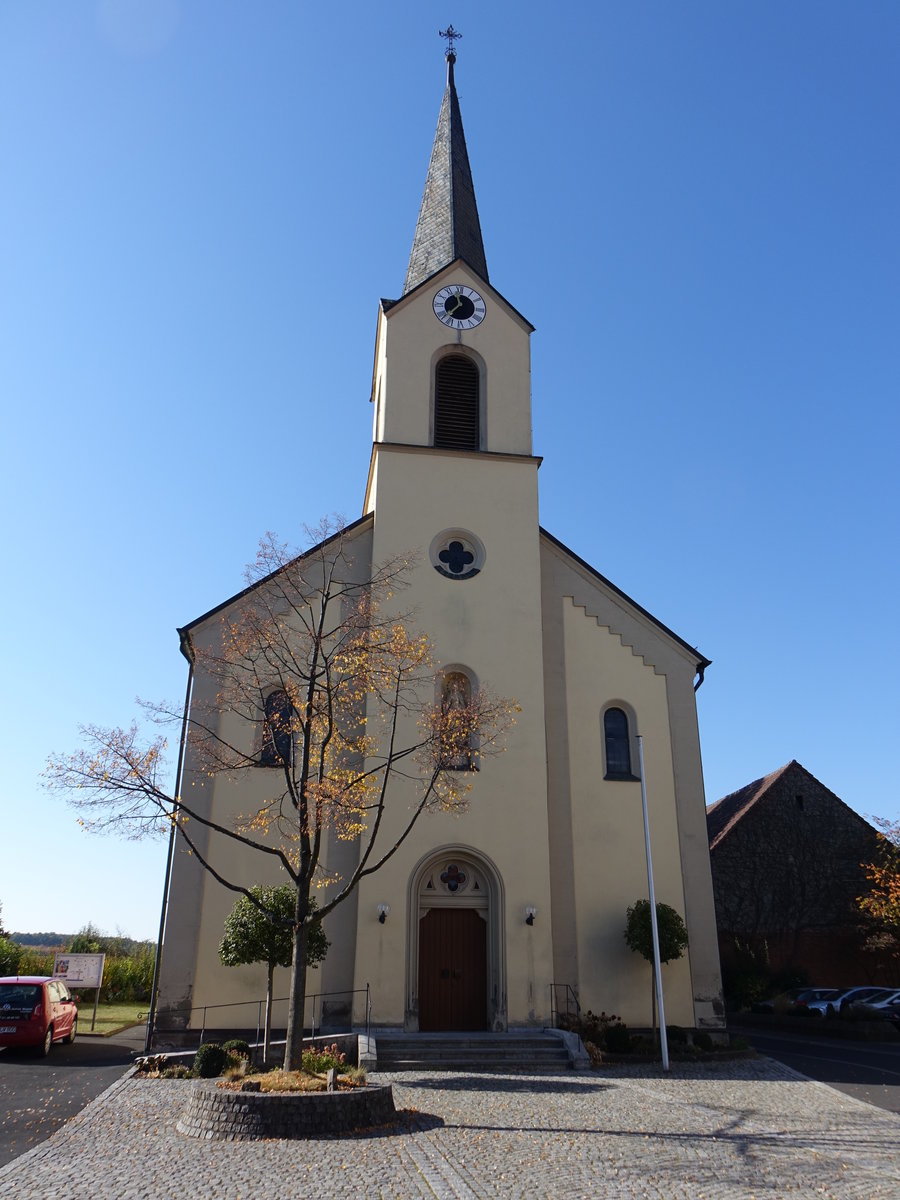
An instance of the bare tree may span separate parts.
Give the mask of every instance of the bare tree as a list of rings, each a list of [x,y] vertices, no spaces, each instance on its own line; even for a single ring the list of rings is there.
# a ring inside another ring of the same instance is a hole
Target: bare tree
[[[238,878],[220,869],[209,846],[222,837],[279,866],[294,885],[293,946],[285,1069],[297,1069],[301,1060],[309,926],[345,901],[362,878],[377,871],[401,847],[419,818],[430,810],[460,810],[465,806],[472,776],[468,767],[500,745],[515,706],[481,689],[449,703],[437,680],[432,646],[397,603],[411,564],[396,558],[371,568],[352,559],[353,532],[324,526],[312,532],[314,547],[299,556],[267,534],[247,575],[248,589],[222,611],[214,628],[182,633],[196,676],[212,686],[197,689],[185,719],[188,756],[195,775],[233,782],[248,799],[248,810],[235,820],[215,820],[205,794],[176,795],[164,785],[166,736],[143,740],[135,722],[127,729],[82,728],[86,746],[72,755],[51,757],[45,776],[49,786],[65,793],[88,828],[137,836],[174,830],[202,866],[227,888],[254,901],[250,882],[259,878],[259,857]],[[325,834],[358,843],[358,857],[344,878],[327,877],[322,859]],[[384,833],[386,805],[395,792],[394,806],[406,806],[398,832]],[[142,705],[154,722],[182,722],[182,714],[166,705]],[[313,913],[310,890],[325,881],[330,885]],[[259,802],[258,767],[267,767],[265,798]]]

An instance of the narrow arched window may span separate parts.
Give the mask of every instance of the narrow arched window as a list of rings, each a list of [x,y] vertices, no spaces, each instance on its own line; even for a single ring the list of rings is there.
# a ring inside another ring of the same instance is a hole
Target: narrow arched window
[[[291,764],[293,757],[293,708],[289,698],[284,690],[274,690],[265,699],[262,747],[260,762],[262,766],[282,766]]]
[[[606,710],[603,720],[604,724],[606,767],[606,779],[633,779],[631,768],[629,728],[627,715],[621,708],[613,707]]]
[[[441,694],[441,729],[443,766],[452,770],[468,770],[472,765],[471,726],[470,712],[471,698],[471,681],[463,672],[455,671],[444,675]]]
[[[480,443],[479,370],[471,359],[461,355],[449,355],[440,359],[437,365],[435,377],[434,426],[434,447],[463,450],[479,450]]]

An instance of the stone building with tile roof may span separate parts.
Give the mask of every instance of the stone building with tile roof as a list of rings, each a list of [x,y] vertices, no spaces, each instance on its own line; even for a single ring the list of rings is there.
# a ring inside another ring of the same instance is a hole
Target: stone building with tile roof
[[[867,933],[855,900],[869,889],[861,863],[877,859],[877,831],[794,759],[787,764],[712,804],[707,811],[707,824],[722,964],[730,966],[748,949],[774,973],[797,969],[812,985],[835,986],[879,981],[891,974],[891,963],[864,947]]]
[[[369,986],[375,1026],[407,1029],[510,1028],[547,1024],[560,988],[594,1011],[614,1011],[634,1026],[650,1022],[649,969],[623,941],[626,907],[647,894],[638,738],[642,738],[658,900],[675,907],[686,921],[691,944],[685,957],[664,967],[668,1019],[683,1026],[721,1028],[723,1019],[695,695],[708,660],[538,524],[538,467],[532,445],[530,339],[534,327],[490,282],[455,84],[453,52],[402,296],[379,304],[371,394],[373,441],[362,517],[343,534],[362,570],[413,549],[418,553],[403,599],[432,639],[444,673],[515,699],[520,709],[504,754],[479,764],[464,816],[438,811],[420,820],[393,858],[326,919],[332,950],[307,987],[323,995],[331,1024],[363,1021],[365,985]],[[238,1010],[211,1005],[253,1004],[265,991],[265,967],[224,968],[216,955],[232,896],[176,843],[160,969],[159,1029],[198,1024],[205,1005],[206,1028],[236,1025]],[[203,796],[210,819],[221,824],[236,819],[234,788],[205,778],[188,745],[181,791]],[[221,874],[274,882],[233,847],[196,832]],[[209,643],[242,603],[237,596],[182,629],[182,648]],[[337,876],[352,870],[358,846],[325,838],[324,863]],[[242,781],[241,805],[263,805],[272,777],[255,770]],[[400,829],[410,806],[401,793],[387,830]],[[211,690],[209,680],[195,678],[192,705]],[[284,975],[276,978],[276,993],[287,995]]]

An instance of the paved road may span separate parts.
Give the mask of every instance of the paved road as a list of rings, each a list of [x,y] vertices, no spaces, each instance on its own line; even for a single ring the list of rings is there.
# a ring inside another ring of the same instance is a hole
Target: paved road
[[[48,1137],[123,1074],[132,1061],[133,1052],[143,1048],[143,1028],[110,1038],[79,1036],[71,1047],[56,1043],[47,1058],[36,1057],[32,1052],[0,1050],[0,1166],[31,1149]]]
[[[124,1078],[37,1149],[0,1171],[0,1200],[41,1200],[58,1195],[70,1200],[195,1200],[271,1200],[276,1197],[340,1200],[471,1200],[475,1198],[655,1200],[896,1200],[900,1193],[900,1118],[810,1081],[768,1058],[719,1064],[678,1066],[666,1077],[653,1065],[556,1076],[494,1076],[454,1072],[381,1075],[394,1083],[395,1104],[405,1111],[396,1125],[343,1138],[314,1138],[303,1141],[219,1142],[183,1136],[174,1128],[191,1082]]]
[[[764,1031],[749,1027],[740,1031],[759,1053],[768,1055],[810,1077],[825,1083],[848,1095],[895,1113],[900,1113],[900,1042],[872,1043],[793,1034],[786,1031]]]

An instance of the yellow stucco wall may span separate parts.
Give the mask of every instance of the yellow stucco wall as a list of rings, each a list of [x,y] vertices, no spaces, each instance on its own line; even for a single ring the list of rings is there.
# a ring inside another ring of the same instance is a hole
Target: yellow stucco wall
[[[635,734],[642,734],[657,900],[669,904],[683,916],[685,910],[676,811],[666,681],[594,617],[563,596],[569,763],[579,996],[583,1007],[614,1012],[630,1024],[650,1024],[650,971],[647,963],[627,948],[623,936],[627,906],[648,895],[640,783],[604,779],[602,712],[610,705],[625,708]],[[667,1017],[671,1023],[693,1025],[690,971],[686,958],[663,967]],[[637,749],[632,736],[632,772],[638,774]]]

